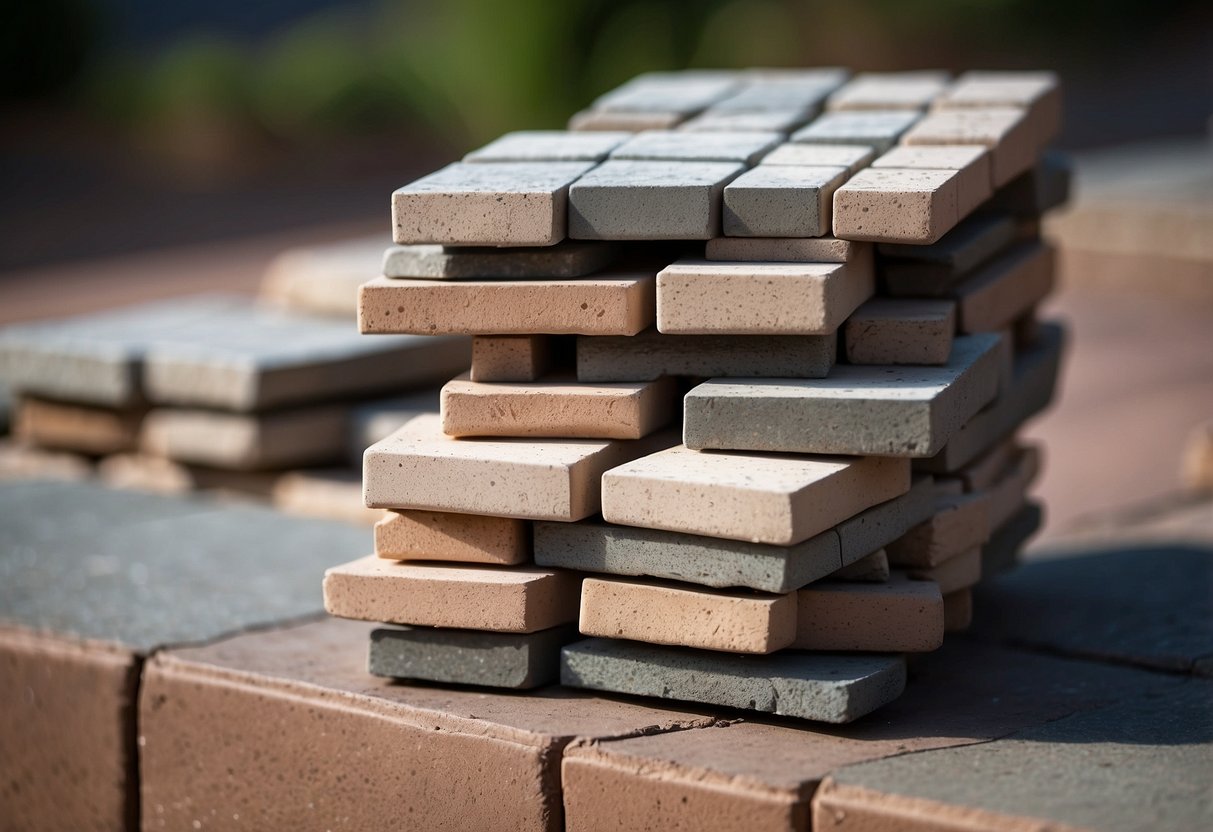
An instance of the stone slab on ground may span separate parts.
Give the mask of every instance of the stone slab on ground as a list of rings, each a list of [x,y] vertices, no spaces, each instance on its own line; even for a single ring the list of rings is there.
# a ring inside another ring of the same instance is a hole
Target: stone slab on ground
[[[802,542],[875,505],[905,493],[911,486],[908,461],[890,458],[866,457],[852,459],[704,452],[676,446],[615,467],[602,476],[602,514],[608,522],[784,546]]]
[[[606,267],[619,255],[619,249],[607,243],[566,240],[552,246],[524,248],[462,247],[456,248],[433,244],[394,245],[382,252],[382,275],[388,277],[444,280],[568,278],[589,275]],[[358,285],[374,277],[374,273],[366,273]]]
[[[575,521],[600,511],[600,483],[603,471],[675,443],[677,438],[664,432],[641,440],[457,439],[442,434],[440,417],[433,415],[416,417],[392,435],[368,449],[363,461],[366,505],[379,508],[408,508],[536,519]]]
[[[525,563],[530,559],[530,540],[528,524],[522,520],[481,515],[417,510],[389,511],[375,526],[374,535],[375,552],[379,557],[394,560],[441,561],[509,565]]]
[[[1016,239],[1017,225],[1013,218],[1001,213],[982,213],[967,218],[937,242],[928,246],[906,244],[882,243],[876,249],[886,259],[882,266],[882,282],[886,291],[895,296],[941,296],[963,276],[969,273],[1007,247]]]
[[[788,262],[848,263],[856,260],[863,269],[870,268],[872,253],[872,244],[839,239],[828,236],[820,238],[755,238],[717,237],[707,241],[705,248],[705,259],[711,261],[751,262],[755,261]]]
[[[963,174],[952,170],[884,168],[871,167],[856,174],[833,193],[833,233],[835,237],[884,243],[901,242],[928,245],[936,242],[959,223]]]
[[[930,299],[903,299],[878,297],[870,300],[856,310],[846,322],[844,331],[846,358],[851,364],[891,365],[895,364],[926,365],[946,364],[950,355],[956,326],[956,305],[953,301]]]
[[[830,232],[833,193],[847,180],[848,171],[846,167],[759,166],[743,173],[725,186],[723,193],[723,231],[726,236],[773,238],[819,237]]]
[[[823,581],[797,591],[797,621],[793,649],[826,651],[905,652],[928,652],[938,649],[944,641],[944,603],[938,585],[928,581],[907,580],[903,575],[895,574],[887,583]]]
[[[140,429],[145,411],[144,407],[113,408],[63,402],[22,395],[16,402],[13,418],[13,434],[17,441],[27,445],[50,450],[60,450],[92,455],[101,455],[133,450],[138,445]]]
[[[710,653],[674,647],[664,647],[605,639],[588,639],[565,647],[562,651],[561,682],[568,686],[764,712],[828,723],[848,723],[898,698],[905,686],[905,666],[902,657],[879,655],[855,656],[787,651],[769,656],[747,656]]]
[[[853,174],[867,166],[876,156],[875,149],[861,144],[802,144],[790,142],[776,147],[761,160],[761,165],[830,166],[842,166]]]
[[[480,148],[470,152],[463,157],[463,162],[601,162],[617,147],[633,136],[627,132],[576,132],[553,130],[529,130],[508,133]]]
[[[701,162],[729,162],[751,166],[782,141],[783,137],[779,132],[755,132],[751,131],[729,132],[716,131],[687,133],[681,130],[671,131],[646,131],[630,137],[610,153],[611,160]]]
[[[395,679],[525,690],[551,684],[559,680],[561,647],[580,638],[575,625],[565,625],[526,634],[504,633],[421,627],[380,627],[371,632],[368,669],[372,675]]]
[[[830,112],[826,113],[792,135],[792,142],[812,144],[851,144],[868,146],[881,153],[886,151],[921,117],[917,111],[880,111],[850,112]]]
[[[443,281],[379,278],[364,284],[360,291],[359,326],[363,334],[410,333],[421,335],[448,334],[486,335],[543,334],[634,335],[654,323],[655,277],[650,274],[607,274],[577,279],[506,281]]]
[[[692,389],[684,399],[684,440],[690,448],[826,454],[875,454],[927,458],[939,452],[948,440],[994,398],[998,381],[997,366],[999,335],[978,335],[956,338],[948,364],[937,367],[885,367],[838,365],[828,378],[812,380],[711,380]]]

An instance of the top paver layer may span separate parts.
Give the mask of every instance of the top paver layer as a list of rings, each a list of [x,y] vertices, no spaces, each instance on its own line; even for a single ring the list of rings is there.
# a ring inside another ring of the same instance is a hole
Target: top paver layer
[[[632,137],[632,133],[604,131],[582,132],[548,130],[544,131],[519,131],[509,133],[483,147],[464,156],[464,162],[602,161],[618,146]]]
[[[753,165],[782,141],[782,134],[775,132],[717,132],[647,131],[638,134],[615,149],[610,154],[612,159],[702,162],[733,162]]]

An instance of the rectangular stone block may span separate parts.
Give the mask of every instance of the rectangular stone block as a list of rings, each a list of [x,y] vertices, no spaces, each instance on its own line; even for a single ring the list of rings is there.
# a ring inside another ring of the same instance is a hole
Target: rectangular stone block
[[[760,379],[741,381],[714,379],[695,387],[684,397],[684,441],[689,448],[779,452],[931,457],[996,395],[999,336],[981,335],[956,338],[948,364],[936,367],[883,367],[840,365],[826,379],[804,380]]]
[[[800,127],[812,118],[814,112],[801,107],[747,111],[710,109],[679,125],[678,130],[689,132],[725,132],[730,133],[745,132],[786,134]]]
[[[577,377],[580,382],[646,381],[666,376],[823,378],[830,372],[836,356],[837,338],[833,335],[667,335],[651,329],[629,337],[580,337],[577,343]]]
[[[890,579],[891,573],[887,557],[883,549],[879,549],[847,565],[828,576],[830,581],[864,582],[885,583]]]
[[[470,514],[414,510],[388,511],[374,526],[374,552],[381,558],[396,560],[443,561],[507,565],[514,565],[529,562],[531,552],[529,523],[517,519]]]
[[[928,581],[914,581],[895,574],[888,583],[865,583],[834,581],[818,582],[797,592],[797,622],[794,649],[827,651],[902,652],[930,652],[942,646],[944,634],[944,602],[938,586]]]
[[[725,132],[689,133],[680,131],[646,131],[631,137],[610,153],[611,160],[703,162],[727,162],[753,166],[765,154],[782,142],[783,136],[776,132]]]
[[[1013,108],[964,109],[933,111],[908,130],[902,137],[902,143],[908,145],[978,145],[988,148],[991,156],[991,185],[997,190],[1034,165],[1043,148],[1033,124],[1024,110]]]
[[[536,381],[548,372],[571,362],[574,351],[573,341],[555,336],[535,335],[504,335],[500,336],[475,336],[472,340],[472,360],[469,379],[476,382],[519,382]]]
[[[947,170],[917,170],[873,167],[861,171],[834,192],[833,230],[835,237],[878,242],[906,242],[929,244],[936,242],[959,222],[960,172]]]
[[[579,629],[584,635],[743,654],[768,654],[790,645],[796,634],[797,601],[793,594],[770,596],[735,591],[728,592],[616,579],[586,578],[582,583]]]
[[[771,656],[743,656],[590,638],[562,649],[561,683],[567,686],[736,708],[835,724],[850,722],[898,698],[905,686],[904,658],[889,655],[839,656],[785,651]]]
[[[950,77],[947,72],[930,70],[883,73],[860,73],[830,95],[826,105],[828,110],[923,110],[946,91]]]
[[[847,178],[847,169],[843,167],[760,166],[742,174],[725,186],[723,196],[723,229],[726,236],[761,237],[818,237],[828,233],[831,226],[831,205],[834,192]]]
[[[1011,246],[1016,238],[1017,226],[1013,218],[1004,214],[982,213],[966,219],[933,245],[883,244],[878,246],[878,253],[887,259],[882,261],[881,275],[884,291],[895,296],[942,296],[963,277]]]
[[[674,417],[679,403],[676,386],[672,378],[642,381],[588,384],[551,376],[538,382],[511,383],[481,383],[470,381],[465,375],[446,384],[442,390],[442,431],[450,436],[640,439],[669,424]]]
[[[858,306],[871,296],[875,289],[873,273],[854,264],[794,263],[731,263],[683,260],[665,268],[657,276],[657,328],[665,334],[796,335],[832,334]]]
[[[931,478],[923,475],[915,475],[908,491],[890,500],[884,501],[841,522],[835,529],[839,537],[843,565],[851,563],[878,549],[884,548],[931,515],[933,503],[934,484]]]
[[[859,144],[837,144],[819,143],[807,144],[788,142],[775,148],[761,160],[760,166],[840,166],[846,168],[849,173],[853,174],[866,167],[876,158],[875,148]]]
[[[894,148],[872,162],[872,168],[927,169],[958,170],[957,208],[959,217],[964,219],[993,194],[990,153],[981,146],[957,145],[949,146],[903,145]]]
[[[962,632],[968,629],[972,622],[973,610],[973,594],[971,589],[963,589],[943,596],[945,628],[945,633],[956,632]]]
[[[768,71],[762,77],[752,74],[741,88],[713,104],[708,112],[717,113],[737,112],[742,113],[776,111],[790,109],[801,111],[810,117],[818,112],[827,95],[846,78],[843,74],[827,77],[820,75],[773,75]]]
[[[856,262],[858,268],[866,270],[872,261],[872,248],[870,244],[837,239],[833,237],[813,238],[754,238],[718,237],[707,241],[705,248],[705,259],[712,261],[748,261],[842,263]]]
[[[879,111],[843,112],[827,112],[793,134],[792,141],[796,143],[815,144],[845,144],[869,146],[879,153],[886,152],[921,117],[917,110],[883,110]]]
[[[371,632],[368,669],[372,675],[395,679],[522,690],[526,690],[559,682],[560,648],[580,637],[574,625],[562,626],[524,634],[407,626],[377,628]]]
[[[565,240],[551,246],[530,248],[450,247],[434,244],[394,245],[382,252],[382,275],[387,277],[444,280],[484,279],[546,279],[579,277],[591,274],[608,266],[619,254],[618,247],[608,243]],[[360,285],[375,275],[368,271],[356,285]]]
[[[904,536],[888,545],[885,549],[893,566],[931,568],[982,545],[989,539],[992,526],[990,519],[990,500],[985,494],[966,494],[962,495],[939,495],[934,502],[935,512],[929,519],[909,530]]]
[[[971,71],[963,74],[932,104],[935,109],[942,110],[978,108],[1022,108],[1028,111],[1029,120],[1035,125],[1040,146],[1046,145],[1060,132],[1062,121],[1062,98],[1060,80],[1053,72],[1009,72]]]
[[[908,466],[905,460],[873,457],[842,459],[744,454],[704,453],[677,446],[613,468],[603,476],[602,514],[608,522],[784,546],[802,542],[878,503],[905,493],[910,487]]]
[[[682,162],[611,159],[580,179],[569,192],[569,235],[576,239],[621,240],[709,239],[720,235],[722,194],[724,186],[744,170],[744,165],[732,162]]]
[[[575,132],[555,130],[531,130],[510,132],[482,147],[463,156],[463,162],[602,162],[616,147],[632,137],[630,132]]]
[[[905,572],[911,579],[921,581],[932,581],[937,585],[941,593],[948,594],[975,586],[982,579],[983,569],[982,547],[976,547],[966,552],[948,559],[932,567],[910,567]]]
[[[1020,244],[1003,254],[957,285],[952,289],[956,298],[960,331],[969,333],[998,331],[1013,325],[1015,321],[1031,311],[1054,288],[1055,250],[1050,246],[1035,241]]]
[[[676,437],[665,433],[639,440],[458,439],[443,435],[438,415],[416,417],[390,436],[367,450],[364,459],[364,494],[368,507],[408,508],[533,519],[575,521],[599,512],[600,506],[600,482],[603,471],[676,442]]]
[[[844,332],[847,361],[852,364],[894,365],[899,364],[922,365],[946,364],[951,352],[956,325],[956,305],[950,300],[877,298],[867,301],[848,318]]]
[[[638,112],[582,110],[570,117],[567,126],[569,131],[588,131],[625,132],[634,133],[646,130],[662,130],[674,128],[688,117],[678,112]]]
[[[594,100],[592,109],[609,112],[675,112],[688,116],[704,109],[738,90],[743,80],[739,72],[720,70],[692,70],[675,72],[647,72],[639,75]]]
[[[466,334],[470,335],[567,334],[633,335],[654,323],[655,277],[651,274],[606,274],[590,278],[553,280],[444,282],[425,280],[378,278],[362,285],[359,301],[359,325],[362,333]]]
[[[69,451],[93,455],[115,453],[130,450],[137,446],[140,427],[145,411],[143,407],[111,408],[68,403],[22,395],[17,401],[13,421],[13,434],[21,443],[46,449]]]
[[[420,564],[393,562],[371,555],[327,570],[323,581],[325,608],[330,614],[343,618],[431,627],[446,627],[515,633],[529,633],[576,621],[580,578],[572,573],[528,567],[499,568],[466,564]]]
[[[567,234],[568,185],[595,166],[593,162],[502,162],[498,163],[455,163],[396,190],[392,196],[393,239],[397,243],[435,243],[466,246],[547,246],[560,242]]]

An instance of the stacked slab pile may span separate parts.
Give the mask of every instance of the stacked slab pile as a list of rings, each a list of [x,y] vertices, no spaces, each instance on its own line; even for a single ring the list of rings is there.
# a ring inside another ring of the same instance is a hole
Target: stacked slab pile
[[[366,504],[396,512],[377,527],[375,555],[329,571],[325,600],[334,615],[405,625],[375,633],[370,669],[383,676],[527,688],[551,680],[573,622],[587,639],[564,646],[559,663],[563,683],[845,723],[897,697],[905,684],[904,653],[930,652],[971,617],[970,588],[987,572],[1008,566],[1041,517],[1025,495],[1039,465],[1038,450],[1017,444],[1014,434],[1052,395],[1061,348],[1060,329],[1036,322],[1034,310],[1052,287],[1052,256],[1037,237],[1038,214],[1065,195],[1065,173],[1042,155],[1061,117],[1057,81],[1047,74],[971,74],[953,82],[937,72],[855,77],[836,70],[642,75],[574,118],[572,131],[512,133],[393,194],[394,247],[386,253],[384,275],[361,288],[360,322],[363,332],[475,335],[471,372],[444,387],[441,416],[416,418],[367,452],[363,465]],[[661,428],[681,421],[682,443]]]

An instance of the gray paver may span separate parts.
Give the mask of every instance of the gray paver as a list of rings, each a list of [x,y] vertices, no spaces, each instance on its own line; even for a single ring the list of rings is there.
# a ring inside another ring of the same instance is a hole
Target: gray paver
[[[447,280],[500,278],[509,279],[578,277],[591,274],[609,265],[619,254],[618,248],[610,243],[567,240],[552,246],[531,248],[496,248],[474,247],[455,248],[432,244],[393,246],[384,251],[382,272],[385,277],[416,278]]]
[[[753,165],[764,155],[783,141],[782,134],[775,132],[700,132],[689,133],[682,131],[645,131],[634,136],[611,152],[611,159],[620,160],[705,162],[729,162]]]
[[[876,248],[881,255],[888,258],[882,269],[883,283],[888,293],[895,296],[942,296],[963,277],[1011,245],[1016,238],[1017,225],[1009,215],[982,213],[966,219],[932,245],[881,244]]]
[[[508,133],[484,146],[465,155],[463,161],[480,163],[487,162],[587,161],[600,162],[618,145],[631,138],[632,133],[617,131],[579,131],[533,130]]]
[[[696,132],[742,132],[787,133],[801,126],[812,117],[813,111],[802,108],[784,108],[752,111],[739,111],[710,109],[678,126],[679,131]]]
[[[913,110],[902,111],[843,111],[826,113],[792,135],[792,141],[799,143],[858,144],[873,146],[880,152],[886,152],[902,134],[920,118],[920,113]]]
[[[834,192],[846,179],[848,171],[846,167],[762,165],[742,174],[727,185],[723,193],[723,231],[728,236],[761,237],[817,237],[827,234],[831,227],[831,205]]]
[[[639,75],[620,86],[602,95],[593,102],[593,109],[608,112],[643,113],[648,112],[691,114],[699,111],[730,94],[740,86],[741,78],[740,73],[721,70],[701,70],[681,72],[652,72]]]

